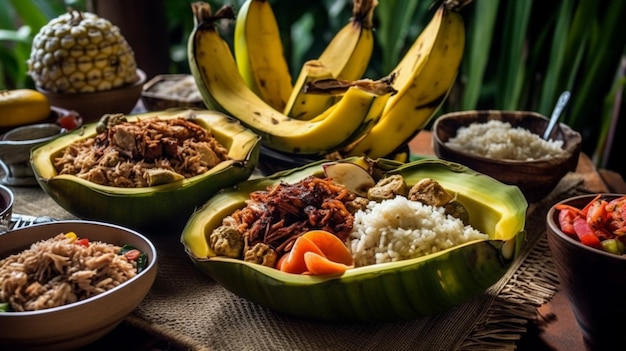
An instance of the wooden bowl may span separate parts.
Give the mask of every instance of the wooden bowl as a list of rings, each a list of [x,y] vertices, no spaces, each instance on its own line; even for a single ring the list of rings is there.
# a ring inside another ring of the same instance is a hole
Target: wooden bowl
[[[184,74],[164,74],[162,75],[157,75],[144,85],[142,90],[141,99],[144,106],[148,111],[158,111],[173,108],[190,108],[205,109],[206,107],[199,93],[190,94],[198,89],[190,84],[193,79],[192,75]],[[185,92],[189,94],[184,96],[176,93],[176,86],[180,87],[179,93]],[[173,93],[168,93],[168,89],[172,89]]]
[[[137,68],[137,72],[139,79],[133,84],[124,86],[110,90],[90,93],[68,93],[66,94],[53,92],[37,87],[37,90],[46,95],[52,105],[60,107],[69,110],[77,111],[82,117],[85,123],[96,121],[100,119],[104,114],[115,113],[129,114],[133,110],[140,98],[143,85],[146,81],[146,74],[141,70]]]
[[[615,345],[626,345],[626,320],[624,316],[626,312],[626,306],[619,297],[626,295],[626,280],[622,277],[626,269],[626,255],[618,255],[587,246],[577,240],[562,232],[558,223],[558,211],[555,203],[548,212],[546,218],[547,237],[549,246],[560,283],[560,288],[568,298],[572,310],[589,350],[604,350],[615,349]],[[590,194],[569,198],[558,203],[582,208],[595,198],[596,194]],[[601,194],[608,201],[625,195],[623,194]]]
[[[462,127],[467,127],[473,123],[485,123],[491,120],[499,120],[510,123],[514,127],[521,127],[541,137],[547,126],[549,120],[544,116],[535,112],[525,111],[472,110],[445,114],[436,119],[433,126],[433,145],[435,153],[439,158],[462,164],[479,172],[490,176],[506,184],[518,186],[529,202],[534,202],[543,198],[551,192],[565,174],[576,169],[581,148],[582,139],[580,134],[563,123],[559,123],[550,136],[554,140],[564,141],[562,147],[566,152],[566,157],[533,160],[527,161],[489,158],[451,148],[445,142],[457,135],[457,130]]]

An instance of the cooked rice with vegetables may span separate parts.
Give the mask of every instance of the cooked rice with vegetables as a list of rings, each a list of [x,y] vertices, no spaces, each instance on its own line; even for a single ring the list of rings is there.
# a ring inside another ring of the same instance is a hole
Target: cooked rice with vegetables
[[[204,173],[223,161],[228,160],[228,150],[216,140],[209,131],[185,118],[168,119],[150,118],[140,119],[135,122],[129,122],[121,115],[104,115],[110,119],[98,129],[99,134],[95,137],[81,140],[70,145],[53,163],[58,173],[74,175],[98,184],[128,188],[152,186],[195,176]]]
[[[39,310],[60,306],[83,300],[102,293],[116,287],[135,276],[147,265],[147,255],[134,248],[127,246],[122,247],[97,241],[90,241],[85,238],[78,238],[74,232],[59,234],[52,238],[34,243],[28,249],[0,260],[0,310],[20,312]]]

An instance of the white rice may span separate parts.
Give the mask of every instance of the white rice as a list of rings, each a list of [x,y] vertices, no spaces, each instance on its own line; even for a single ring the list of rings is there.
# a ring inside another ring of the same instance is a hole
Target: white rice
[[[469,226],[465,226],[460,219],[445,214],[443,208],[430,206],[417,201],[412,201],[403,196],[398,196],[393,199],[377,202],[371,201],[365,210],[360,210],[355,213],[354,227],[347,241],[348,246],[351,250],[354,257],[356,267],[386,262],[396,261],[419,257],[433,253],[474,240],[488,239],[487,235]]]
[[[544,140],[540,136],[520,127],[513,127],[510,123],[497,120],[491,120],[485,123],[473,123],[466,127],[459,128],[456,136],[449,139],[445,144],[449,147],[456,150],[475,154],[481,156],[496,159],[518,160],[525,161],[564,157],[568,153],[562,148],[563,140]]]

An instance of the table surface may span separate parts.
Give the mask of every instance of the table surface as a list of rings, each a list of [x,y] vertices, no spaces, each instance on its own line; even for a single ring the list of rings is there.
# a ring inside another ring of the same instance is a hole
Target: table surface
[[[537,309],[537,318],[528,325],[528,330],[517,343],[517,350],[566,350],[571,351],[586,350],[579,330],[566,298],[561,292],[557,291],[551,300]],[[176,347],[143,331],[123,323],[110,333],[95,343],[85,348],[85,350],[107,350],[113,347],[119,347],[122,339],[125,348],[136,350],[176,350]],[[619,174],[606,170],[597,170],[587,155],[581,154],[576,172],[583,175],[585,189],[591,192],[613,192],[626,193],[626,184]],[[433,155],[431,134],[427,131],[421,131],[412,141],[409,145],[412,153],[419,155]]]

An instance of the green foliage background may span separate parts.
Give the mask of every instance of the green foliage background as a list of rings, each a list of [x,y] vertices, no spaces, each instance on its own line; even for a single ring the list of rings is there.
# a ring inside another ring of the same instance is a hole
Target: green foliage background
[[[530,1],[474,0],[461,10],[467,27],[466,51],[456,85],[440,112],[477,109],[532,110],[548,116],[562,91],[571,90],[572,98],[561,120],[583,134],[583,151],[592,156],[598,166],[611,168],[626,174],[619,155],[624,142],[614,136],[622,128],[625,108],[622,98],[624,83],[626,34],[620,21],[626,12],[626,1],[607,2],[592,0]],[[0,0],[0,89],[33,86],[26,74],[25,60],[29,57],[31,39],[41,26],[70,6],[84,10],[93,0]],[[351,14],[352,0],[330,0],[308,1],[272,0],[272,5],[282,31],[285,49],[294,77],[304,61],[317,56],[336,31],[347,22]],[[367,74],[371,78],[380,78],[388,73],[430,19],[438,2],[430,0],[379,0],[375,20],[377,46]],[[185,73],[189,71],[186,54],[186,41],[193,24],[189,0],[161,0],[166,9],[165,24],[169,34],[169,73]],[[239,8],[243,0],[221,1],[208,1],[215,10],[226,3]],[[232,42],[232,24],[223,28],[223,37]]]

